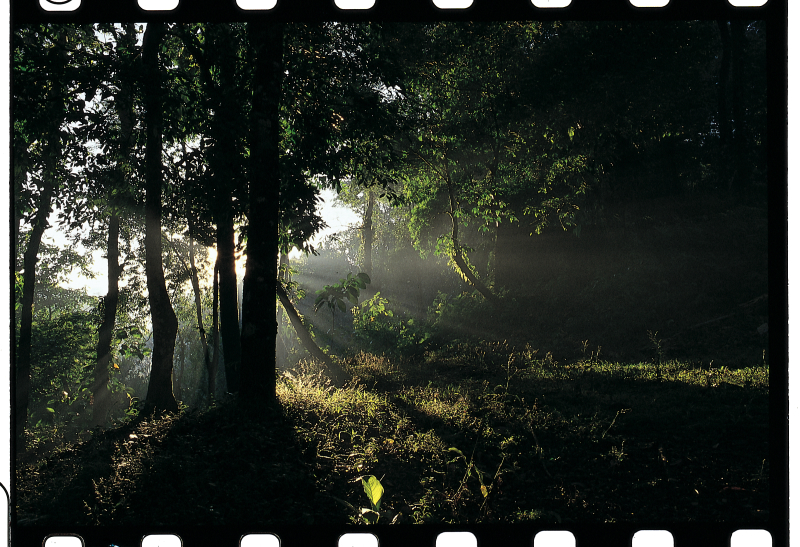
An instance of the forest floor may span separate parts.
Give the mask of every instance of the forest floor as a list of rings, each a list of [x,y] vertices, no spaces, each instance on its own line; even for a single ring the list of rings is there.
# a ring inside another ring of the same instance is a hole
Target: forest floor
[[[375,475],[384,487],[379,523],[648,522],[767,521],[769,511],[768,367],[707,370],[675,361],[656,364],[619,364],[595,359],[590,352],[584,360],[562,364],[519,348],[490,344],[442,348],[420,360],[394,360],[361,352],[345,364],[355,377],[346,389],[330,389],[320,374],[307,369],[284,375],[279,388],[280,409],[243,408],[233,399],[207,410],[165,415],[94,434],[90,440],[64,447],[44,460],[17,464],[16,518],[19,525],[241,525],[334,524],[367,522],[360,509],[370,507],[360,478]]]

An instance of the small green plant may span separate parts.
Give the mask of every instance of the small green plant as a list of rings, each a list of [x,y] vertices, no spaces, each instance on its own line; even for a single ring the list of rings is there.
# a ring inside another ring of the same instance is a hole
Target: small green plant
[[[499,474],[505,459],[504,454],[497,472],[491,481],[485,481],[484,478],[491,475],[479,469],[474,462],[474,450],[472,455],[468,461],[463,452],[454,447],[449,447],[448,451],[456,454],[455,458],[447,462],[453,463],[459,460],[463,461],[466,467],[465,472],[452,499],[452,503],[458,503],[461,498],[468,489],[467,482],[473,476],[477,477],[480,485],[480,491],[483,501],[481,507],[482,509],[492,489],[492,484],[494,480]]]
[[[379,480],[374,476],[362,477],[362,482],[366,496],[370,502],[372,508],[361,508],[360,515],[365,522],[370,524],[377,523],[380,517],[380,507],[384,489]]]
[[[385,317],[393,317],[393,311],[388,308],[389,301],[377,292],[373,297],[363,302],[360,306],[353,308],[354,320],[355,318],[354,326],[359,329],[367,330],[371,326],[370,324],[380,320]]]
[[[608,428],[604,431],[601,437],[601,438],[605,438],[605,437],[614,425],[616,421],[620,414],[625,414],[631,409],[627,409],[623,408],[618,411],[617,412],[611,423]]]

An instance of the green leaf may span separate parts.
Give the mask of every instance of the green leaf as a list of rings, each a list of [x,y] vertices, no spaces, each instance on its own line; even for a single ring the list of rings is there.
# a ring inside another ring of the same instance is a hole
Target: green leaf
[[[55,413],[55,410],[53,408],[47,407],[46,406],[46,410],[50,412],[51,413]]]
[[[363,282],[367,284],[371,283],[371,280],[368,274],[364,272],[361,272],[355,276]]]
[[[384,491],[384,489],[379,480],[374,476],[370,476],[367,478],[362,478],[362,482],[365,492],[373,507],[373,511],[379,511],[381,501]]]

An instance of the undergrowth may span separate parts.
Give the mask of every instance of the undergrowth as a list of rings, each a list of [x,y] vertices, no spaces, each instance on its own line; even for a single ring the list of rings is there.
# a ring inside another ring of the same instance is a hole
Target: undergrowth
[[[63,447],[46,459],[17,463],[17,518],[20,524],[87,524],[272,522],[287,524],[498,523],[537,521],[541,523],[647,521],[764,521],[769,515],[768,367],[765,362],[737,369],[674,360],[622,363],[603,359],[603,351],[584,340],[579,358],[563,362],[528,345],[516,346],[508,342],[451,343],[405,358],[362,351],[340,361],[353,378],[343,389],[333,389],[318,366],[303,362],[278,378],[278,409],[242,407],[234,397],[203,411],[188,411],[126,424]]]

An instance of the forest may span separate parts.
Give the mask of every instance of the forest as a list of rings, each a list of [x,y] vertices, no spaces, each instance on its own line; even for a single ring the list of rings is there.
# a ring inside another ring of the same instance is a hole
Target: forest
[[[13,387],[14,523],[19,526],[217,525],[302,526],[318,525],[637,522],[766,522],[769,518],[769,301],[766,25],[761,20],[636,22],[206,23],[32,24],[12,28]],[[358,220],[334,230],[328,202]],[[103,279],[101,295],[75,285],[75,279]]]

